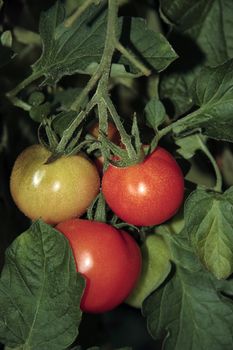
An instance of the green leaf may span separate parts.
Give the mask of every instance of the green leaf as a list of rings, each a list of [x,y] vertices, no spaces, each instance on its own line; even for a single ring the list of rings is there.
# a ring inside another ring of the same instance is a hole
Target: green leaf
[[[164,350],[205,350],[209,349],[216,350],[231,350],[233,347],[233,340],[232,336],[233,328],[233,302],[229,299],[221,294],[221,285],[208,272],[202,271],[190,271],[180,266],[178,266],[172,279],[162,288],[154,292],[143,304],[143,313],[147,318],[148,329],[153,338],[164,338],[163,347]]]
[[[190,195],[185,205],[185,227],[190,237],[193,246],[197,255],[206,268],[214,274],[219,279],[229,277],[233,271],[233,218],[232,214],[233,210],[233,187],[231,187],[223,194],[214,193],[203,190],[196,190]]]
[[[170,260],[176,264],[176,266],[179,266],[193,272],[199,271],[202,267],[197,257],[194,253],[194,248],[190,245],[189,238],[186,231],[184,229],[184,220],[180,218],[174,222],[170,221],[163,225],[155,227],[155,233],[156,233],[162,236],[170,250]]]
[[[61,1],[57,1],[55,5],[41,15],[40,22],[40,33],[43,47],[43,51],[39,60],[32,67],[34,76],[45,76],[43,84],[54,84],[65,75],[71,75],[75,73],[88,74],[93,74],[99,63],[102,57],[106,35],[107,11],[100,10],[101,6],[91,6],[75,21],[71,27],[67,27],[65,21],[65,11]],[[119,28],[117,36],[120,36],[121,29],[124,40],[127,39],[125,43],[129,50],[153,70],[160,71],[166,68],[177,56],[168,41],[160,34],[147,29],[144,19],[133,18],[129,30],[125,31],[125,22],[128,19],[119,20]],[[112,74],[114,77],[119,76],[136,76],[140,73],[127,59],[120,57],[117,62],[113,62]],[[128,68],[125,70],[124,64]],[[127,38],[128,34],[129,40]]]
[[[164,338],[163,350],[177,350],[184,349],[189,350],[210,349],[219,350],[232,348],[233,340],[231,335],[233,330],[233,301],[222,295],[224,293],[230,297],[233,293],[233,285],[232,281],[217,280],[209,272],[205,271],[194,253],[189,241],[187,232],[184,230],[179,234],[172,233],[166,224],[156,228],[156,231],[163,236],[170,248],[171,260],[175,262],[176,268],[172,278],[164,285],[147,298],[143,305],[143,313],[147,318],[148,329],[154,339]]]
[[[102,56],[106,33],[106,10],[98,15],[99,6],[91,6],[83,13],[81,18],[77,19],[71,27],[66,27],[64,22],[65,18],[65,11],[61,1],[57,1],[54,6],[47,11],[42,13],[40,20],[40,33],[43,45],[43,51],[39,60],[32,66],[34,74],[40,74],[45,76],[44,84],[54,84],[65,75],[71,75],[75,73],[84,73],[89,65],[94,62],[99,63]]]
[[[195,0],[160,0],[161,6],[161,13],[163,17],[171,26],[172,31],[168,38],[179,55],[180,59],[173,65],[172,65],[168,75],[164,76],[161,85],[161,93],[163,98],[167,98],[172,100],[175,110],[175,114],[179,115],[184,113],[192,106],[193,102],[190,87],[199,70],[205,65],[214,66],[221,64],[233,56],[233,36],[232,32],[233,18],[233,2],[226,0],[199,0],[198,2]]]
[[[84,280],[77,274],[74,259],[68,242],[64,236],[58,232],[42,222],[37,221],[25,232],[18,237],[6,251],[5,264],[2,273],[0,283],[0,341],[10,348],[28,349],[53,350],[63,350],[73,342],[78,333],[78,328],[81,318],[81,313],[79,306],[84,286]]]
[[[155,130],[157,130],[160,125],[164,122],[166,116],[166,112],[164,107],[162,103],[159,99],[155,98],[153,98],[146,104],[144,112],[145,110],[146,119],[149,125],[150,126]]]
[[[233,142],[233,125],[232,121],[233,109],[233,77],[232,73],[233,67],[233,58],[222,65],[213,68],[207,67],[202,70],[196,80],[193,86],[193,98],[196,105],[200,106],[200,108],[188,116],[182,119],[178,125],[173,128],[174,132],[179,133],[181,132],[199,128],[205,135],[218,140],[224,140]]]
[[[153,70],[159,72],[163,70],[168,67],[170,63],[174,61],[177,57],[177,55],[167,40],[163,35],[158,32],[155,32],[147,28],[147,25],[145,20],[141,18],[123,18],[122,27],[122,44],[136,57],[140,60],[147,66]],[[125,57],[121,57],[120,62],[129,67],[130,72],[134,73],[138,73],[138,69],[135,68]]]
[[[11,48],[12,46],[12,36],[11,31],[7,30],[8,31],[3,32],[1,36],[1,43],[3,46]]]
[[[179,153],[183,158],[188,159],[192,158],[199,149],[200,151],[203,147],[203,141],[204,137],[202,135],[198,134],[193,134],[195,135],[189,135],[178,139],[174,142],[180,147],[177,149],[177,153]]]

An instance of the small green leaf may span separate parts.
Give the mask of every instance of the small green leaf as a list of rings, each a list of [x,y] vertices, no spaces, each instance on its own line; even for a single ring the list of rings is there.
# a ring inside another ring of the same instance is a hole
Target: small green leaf
[[[78,328],[81,318],[81,312],[79,308],[80,300],[82,296],[84,285],[84,280],[77,273],[73,255],[68,242],[64,236],[58,232],[42,222],[37,221],[25,232],[18,237],[6,251],[5,265],[2,272],[0,283],[0,341],[10,348],[47,350],[50,349],[63,350],[73,342],[78,333]]]
[[[189,238],[186,231],[184,229],[184,220],[182,214],[182,218],[179,216],[179,220],[174,222],[170,221],[168,223],[155,227],[155,233],[161,235],[169,248],[170,252],[170,260],[176,264],[176,266],[180,266],[194,272],[199,271],[202,267],[197,257],[194,253],[194,248],[190,245]]]
[[[177,154],[178,152],[183,158],[188,159],[192,158],[195,154],[197,151],[202,149],[202,145],[204,137],[202,135],[198,134],[193,134],[195,135],[190,135],[180,138],[175,141],[176,143],[179,147],[177,150]]]
[[[11,31],[8,30],[4,32],[1,35],[1,44],[5,47],[11,48],[12,46],[12,36]]]
[[[156,339],[163,339],[163,350],[205,350],[209,349],[216,350],[231,350],[233,347],[233,340],[232,336],[233,328],[233,301],[221,294],[222,286],[214,277],[204,270],[191,271],[179,266],[171,280],[162,288],[155,291],[143,304],[143,313],[147,318],[148,329],[152,337]],[[182,251],[180,251],[181,258],[182,260]]]
[[[147,66],[153,70],[159,72],[163,70],[168,67],[171,62],[172,62],[178,57],[174,50],[165,37],[161,33],[153,31],[147,28],[147,25],[145,20],[141,18],[127,18],[123,17],[122,26],[122,30],[124,41],[124,46],[136,57],[140,60]],[[129,67],[131,73],[138,73],[138,69],[135,68],[125,57],[121,57],[119,62]]]
[[[205,191],[206,190],[196,190],[190,195],[185,205],[185,227],[190,237],[191,242],[199,258],[206,268],[214,274],[219,279],[229,277],[233,271],[233,214],[233,186],[223,194],[219,194]]]
[[[95,6],[89,7],[82,15],[82,17],[76,20],[71,27],[67,27],[64,22],[65,18],[65,10],[61,1],[57,1],[52,7],[41,15],[39,28],[43,46],[43,51],[41,57],[32,67],[35,74],[39,73],[45,76],[44,84],[54,84],[65,75],[71,75],[75,73],[86,73],[86,69],[91,63],[95,62],[99,63],[102,56],[106,33],[106,11],[98,12],[101,7]]]
[[[155,130],[157,130],[160,125],[164,122],[166,116],[166,112],[164,107],[161,101],[156,98],[152,98],[147,104],[145,107],[145,113],[147,122],[151,128],[152,127]]]
[[[195,102],[200,108],[181,121],[181,123],[173,128],[174,133],[178,133],[195,129],[201,128],[203,133],[209,137],[219,140],[224,140],[233,142],[233,125],[232,121],[233,105],[233,77],[232,73],[233,67],[233,58],[222,65],[213,68],[207,67],[202,70],[196,80],[193,87],[193,98]]]
[[[168,275],[171,269],[170,256],[169,249],[161,236],[155,235],[149,235],[141,248],[142,258],[142,269],[141,274],[136,286],[133,290],[129,297],[127,298],[126,303],[132,306],[137,308],[141,308],[143,302],[153,291],[159,287]]]
[[[190,88],[195,78],[199,73],[200,69],[205,66],[215,66],[223,63],[228,59],[233,57],[233,37],[231,28],[233,24],[233,1],[213,0],[208,1],[204,0],[188,0],[160,0],[161,5],[160,9],[163,19],[169,24],[171,29],[168,38],[179,55],[179,60],[176,61],[166,73],[161,81],[160,88],[161,96],[172,101],[175,111],[175,115],[180,115],[189,110],[193,103],[192,94]]]

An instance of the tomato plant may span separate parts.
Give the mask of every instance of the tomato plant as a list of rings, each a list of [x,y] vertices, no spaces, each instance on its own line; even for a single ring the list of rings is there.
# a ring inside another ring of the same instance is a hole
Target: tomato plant
[[[40,145],[33,145],[24,150],[17,158],[13,167],[10,182],[10,187],[12,196],[19,209],[27,216],[33,220],[40,218],[46,222],[52,224],[74,217],[80,217],[86,210],[99,191],[100,180],[95,166],[86,158],[81,155],[68,156],[64,156],[50,163],[46,163],[52,153]]]
[[[118,230],[111,226],[100,222],[76,219],[72,219],[58,224],[56,228],[64,234],[68,239],[71,245],[75,259],[78,273],[79,272],[85,276],[86,282],[85,290],[81,302],[81,307],[83,311],[96,313],[105,312],[113,309],[125,300],[132,290],[136,283],[139,277],[141,269],[141,254],[138,246],[131,236],[123,230]]]
[[[172,217],[178,210],[183,200],[184,188],[184,181],[182,172],[175,160],[167,151],[160,147],[158,148],[148,157],[142,163],[126,167],[119,167],[110,165],[103,176],[102,183],[102,189],[105,199],[112,210],[123,220],[131,224],[142,226],[158,225]]]
[[[8,1],[0,0],[0,175],[0,220],[1,224],[0,263],[2,269],[0,281],[0,341],[6,349],[44,350],[121,349],[196,350],[203,349],[232,350],[233,297],[233,125],[232,121],[233,109],[233,2],[228,0],[161,0],[157,1],[107,0],[58,0],[40,1],[24,0]],[[100,166],[99,175],[94,164],[96,157]],[[143,269],[137,283],[140,264]]]

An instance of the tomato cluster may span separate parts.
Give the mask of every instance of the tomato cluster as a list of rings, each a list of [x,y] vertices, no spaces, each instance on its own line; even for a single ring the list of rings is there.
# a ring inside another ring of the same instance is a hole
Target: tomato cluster
[[[64,156],[50,162],[51,152],[40,145],[33,145],[22,152],[17,159],[13,167],[10,182],[10,187],[12,196],[19,209],[32,220],[40,218],[49,224],[56,225],[56,229],[65,235],[69,241],[74,254],[77,270],[86,278],[86,286],[81,303],[82,310],[89,312],[102,312],[110,310],[124,301],[130,294],[140,275],[142,259],[140,250],[134,239],[127,233],[104,223],[79,219],[85,212],[100,190],[100,179],[96,166],[84,155]],[[102,182],[102,191],[108,205],[117,216],[127,223],[142,226],[157,225],[167,220],[173,216],[181,205],[183,199],[184,185],[183,175],[176,161],[165,149],[159,147],[141,163],[122,168],[110,165],[103,175]]]

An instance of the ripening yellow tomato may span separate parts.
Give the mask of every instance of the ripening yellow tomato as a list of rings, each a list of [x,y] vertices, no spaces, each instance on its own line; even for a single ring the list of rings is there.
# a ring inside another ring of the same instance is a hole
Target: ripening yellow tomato
[[[51,152],[41,145],[32,145],[24,150],[17,158],[13,167],[10,180],[10,188],[13,199],[20,210],[28,217],[33,220],[40,218],[50,224],[55,224],[68,219],[81,216],[86,210],[99,191],[100,185],[100,181],[97,169],[87,158],[81,155],[63,156],[48,164],[45,163],[51,155]]]

